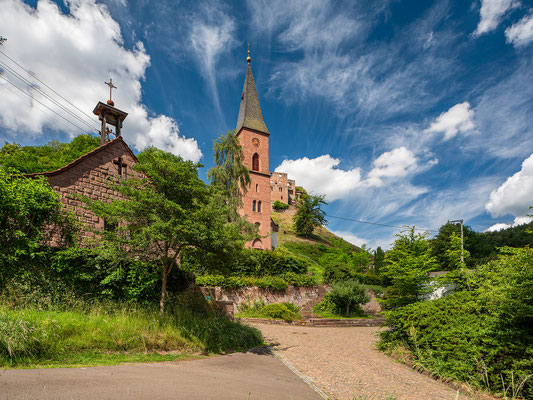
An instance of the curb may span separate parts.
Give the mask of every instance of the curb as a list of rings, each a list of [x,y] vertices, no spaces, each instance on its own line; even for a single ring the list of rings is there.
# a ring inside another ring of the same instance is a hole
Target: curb
[[[327,400],[332,400],[323,390],[319,388],[309,376],[301,372],[282,355],[277,351],[271,348],[272,353],[279,359],[294,373],[301,379],[317,393],[322,399]]]

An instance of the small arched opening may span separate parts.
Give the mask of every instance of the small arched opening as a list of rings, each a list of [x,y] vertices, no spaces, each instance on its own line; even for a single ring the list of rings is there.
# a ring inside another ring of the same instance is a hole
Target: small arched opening
[[[254,211],[255,213],[257,204],[256,200],[253,200],[252,207],[252,211]]]
[[[262,203],[260,200],[257,204],[257,210],[260,214],[261,213],[261,209]]]
[[[259,239],[255,239],[252,244],[252,248],[257,249],[263,249],[263,245],[261,240]]]

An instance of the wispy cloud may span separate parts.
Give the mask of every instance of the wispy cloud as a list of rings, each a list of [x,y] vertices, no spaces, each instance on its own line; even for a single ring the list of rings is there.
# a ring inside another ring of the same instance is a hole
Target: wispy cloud
[[[525,16],[515,24],[505,30],[505,34],[507,42],[512,44],[516,47],[523,47],[527,45],[533,41],[533,12],[530,11],[530,14]]]
[[[234,36],[236,27],[234,19],[222,10],[222,9],[216,2],[203,5],[200,11],[193,15],[190,22],[190,35],[189,40],[197,63],[204,77],[207,81],[217,112],[222,120],[224,120],[223,114],[220,105],[217,83],[217,62],[221,55],[228,52],[237,45],[237,41]]]
[[[473,36],[478,36],[493,30],[498,26],[503,16],[511,9],[519,5],[521,1],[515,0],[481,0],[480,16],[481,18],[475,31]]]

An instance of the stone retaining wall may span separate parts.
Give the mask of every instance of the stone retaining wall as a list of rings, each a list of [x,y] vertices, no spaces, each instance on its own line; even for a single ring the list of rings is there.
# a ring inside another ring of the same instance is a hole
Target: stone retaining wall
[[[312,302],[319,301],[330,289],[330,285],[319,285],[310,287],[301,287],[289,286],[287,289],[279,291],[265,288],[254,287],[232,288],[210,287],[200,287],[204,296],[208,296],[216,301],[233,302],[234,306],[234,312],[238,313],[241,304],[246,303],[252,304],[256,301],[262,300],[265,304],[289,302],[299,307],[303,307]]]

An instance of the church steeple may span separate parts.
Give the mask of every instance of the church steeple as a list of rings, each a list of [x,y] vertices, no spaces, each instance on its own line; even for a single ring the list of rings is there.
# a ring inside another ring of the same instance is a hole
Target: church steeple
[[[262,114],[254,79],[250,63],[251,61],[249,50],[247,60],[248,64],[240,105],[236,129],[237,135],[242,128],[247,128],[270,135],[263,118]]]

